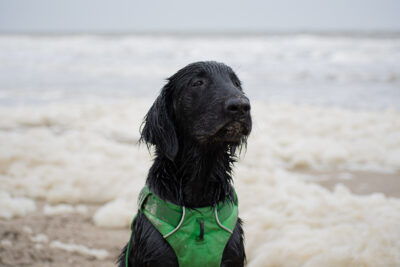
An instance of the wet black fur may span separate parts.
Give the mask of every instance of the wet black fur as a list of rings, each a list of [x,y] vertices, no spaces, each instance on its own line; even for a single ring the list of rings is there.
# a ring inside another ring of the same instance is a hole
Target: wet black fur
[[[240,81],[230,67],[216,62],[197,62],[187,66],[168,79],[167,83],[145,117],[141,131],[141,142],[145,142],[149,146],[155,146],[155,155],[154,162],[149,171],[146,183],[153,192],[163,199],[188,208],[194,208],[214,205],[220,201],[233,201],[232,172],[232,166],[241,147],[246,144],[246,139],[251,130],[250,105],[242,90]],[[142,213],[139,211],[133,225],[133,235],[129,252],[126,245],[121,254],[119,261],[121,266],[125,266],[125,257],[128,252],[130,266],[178,266],[174,251]],[[221,266],[243,266],[245,259],[242,224],[240,218],[224,251]],[[239,108],[235,103],[246,103]]]

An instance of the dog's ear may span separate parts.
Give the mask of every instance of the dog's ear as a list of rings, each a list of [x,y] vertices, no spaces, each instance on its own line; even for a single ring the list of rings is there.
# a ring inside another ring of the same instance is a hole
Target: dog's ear
[[[164,155],[172,161],[175,158],[178,151],[178,141],[173,120],[173,104],[171,100],[171,93],[169,92],[167,87],[164,87],[145,117],[141,129],[141,135],[140,142],[144,142],[148,145],[155,145],[157,153],[160,153]]]

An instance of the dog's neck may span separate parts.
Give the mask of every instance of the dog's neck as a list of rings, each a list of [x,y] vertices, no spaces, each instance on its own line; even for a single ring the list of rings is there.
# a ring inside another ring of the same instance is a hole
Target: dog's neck
[[[147,183],[151,190],[163,199],[178,205],[194,208],[214,205],[220,201],[233,200],[233,191],[231,174],[232,166],[235,160],[228,146],[224,144],[204,145],[191,144],[190,146],[181,146],[173,162],[162,155],[157,155],[149,172]]]

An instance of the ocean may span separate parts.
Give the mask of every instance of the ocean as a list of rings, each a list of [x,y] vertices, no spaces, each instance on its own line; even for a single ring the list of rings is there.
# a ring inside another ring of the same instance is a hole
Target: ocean
[[[324,34],[262,34],[258,35],[188,35],[50,35],[30,36],[0,35],[0,104],[5,105],[34,104],[95,98],[155,97],[167,78],[184,66],[195,61],[213,60],[223,62],[231,66],[243,81],[245,90],[251,99],[256,99],[268,103],[285,103],[308,104],[322,106],[337,106],[356,109],[379,110],[387,108],[400,108],[400,35]]]

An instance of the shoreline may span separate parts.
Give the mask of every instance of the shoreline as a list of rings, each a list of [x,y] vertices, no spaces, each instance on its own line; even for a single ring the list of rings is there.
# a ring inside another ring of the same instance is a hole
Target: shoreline
[[[350,171],[346,170],[342,171],[323,172],[308,170],[297,170],[293,171],[302,175],[310,176],[304,180],[306,182],[318,184],[331,191],[339,184],[342,184],[348,188],[353,194],[358,195],[384,194],[386,197],[399,198],[400,200],[400,173],[399,171],[392,173],[373,172],[361,171]]]

